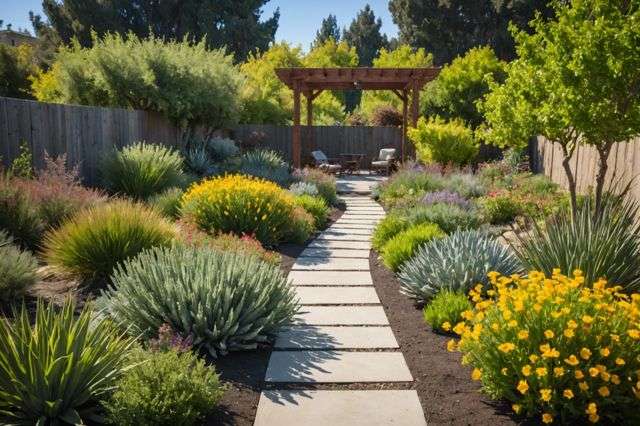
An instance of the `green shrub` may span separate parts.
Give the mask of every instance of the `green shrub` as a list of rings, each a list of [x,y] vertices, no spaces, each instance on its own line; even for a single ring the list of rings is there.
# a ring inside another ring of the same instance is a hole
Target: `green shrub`
[[[8,302],[23,295],[26,289],[31,285],[35,284],[37,277],[37,269],[38,265],[34,256],[29,252],[20,250],[11,243],[11,238],[7,234],[0,230],[0,301]]]
[[[377,250],[380,251],[386,242],[411,225],[406,218],[397,214],[392,213],[384,217],[376,226],[373,232],[372,239],[372,247]]]
[[[402,169],[395,173],[386,181],[380,184],[377,189],[381,203],[387,207],[392,208],[408,197],[413,198],[417,201],[426,193],[443,189],[443,182],[440,176],[417,169],[408,168]]]
[[[472,309],[472,305],[465,293],[459,292],[455,292],[448,290],[443,290],[436,295],[428,304],[424,310],[424,320],[435,330],[449,332],[457,324],[463,320],[462,313]]]
[[[127,426],[169,424],[178,425],[190,425],[201,424],[207,414],[215,409],[223,394],[223,388],[213,367],[206,366],[203,360],[199,359],[192,352],[180,352],[173,350],[154,352],[137,349],[129,357],[129,361],[134,367],[116,383],[117,389],[104,405],[109,419],[114,424]]]
[[[232,158],[239,154],[240,150],[236,144],[232,139],[218,137],[214,137],[208,141],[206,146],[209,154],[213,162],[217,163],[221,163],[227,161]]]
[[[480,178],[475,175],[468,173],[450,173],[445,176],[442,181],[442,188],[457,193],[466,198],[473,198],[481,196],[486,193],[486,189]]]
[[[474,285],[481,284],[486,287],[489,283],[487,274],[492,271],[496,271],[506,276],[523,271],[520,263],[509,248],[501,244],[493,238],[486,234],[475,230],[463,231],[459,230],[447,237],[429,242],[418,249],[410,260],[403,264],[400,270],[399,277],[401,284],[401,292],[421,302],[426,302],[443,290],[467,293]]]
[[[249,235],[238,236],[230,233],[226,234],[224,233],[213,236],[205,233],[192,224],[181,220],[179,227],[178,241],[186,246],[195,247],[205,247],[222,252],[228,252],[239,253],[251,256],[255,256],[265,261],[276,265],[280,265],[281,258],[279,253],[265,249],[259,241],[253,237]]]
[[[289,166],[277,152],[264,149],[257,149],[259,150],[250,151],[244,154],[240,159],[240,165],[238,169],[239,173],[267,180],[276,183],[282,187],[287,188],[292,180],[291,174],[289,170]]]
[[[418,121],[415,128],[408,129],[407,136],[413,141],[420,159],[426,163],[430,163],[434,162],[443,165],[450,165],[461,166],[469,163],[475,158],[478,153],[478,145],[474,139],[473,131],[465,125],[463,121],[458,119],[454,119],[448,122],[438,117],[431,118],[427,121],[423,116]]]
[[[36,307],[35,322],[32,326],[29,310],[23,305],[14,322],[0,320],[0,346],[4,349],[0,358],[0,388],[2,392],[2,414],[8,424],[83,424],[93,418],[99,401],[111,391],[115,380],[123,373],[127,365],[126,358],[132,340],[120,335],[109,320],[92,320],[92,313],[89,305],[85,305],[80,315],[76,316],[74,303],[67,301],[61,310],[39,299]]]
[[[316,185],[312,183],[301,181],[303,182],[296,182],[292,184],[289,188],[290,192],[297,196],[308,195],[314,197],[318,197],[319,193],[318,189]]]
[[[484,216],[487,222],[495,225],[499,225],[511,223],[517,216],[522,214],[524,210],[524,206],[512,197],[509,195],[498,195],[484,198],[481,203]]]
[[[209,49],[205,40],[195,44],[186,40],[166,40],[162,37],[149,36],[141,39],[133,34],[120,34],[113,32],[100,39],[94,38],[89,49],[73,43],[59,50],[55,62],[48,72],[41,74],[34,84],[36,97],[42,101],[49,102],[135,109],[158,112],[180,127],[194,128],[198,125],[205,125],[214,129],[229,127],[237,122],[240,110],[239,91],[243,78],[237,67],[233,65],[233,56],[226,54],[224,49]],[[39,83],[49,81],[48,85]],[[37,88],[49,89],[41,91]]]
[[[318,195],[324,199],[328,206],[336,205],[338,201],[337,194],[337,185],[335,176],[326,173],[319,169],[305,167],[304,169],[296,171],[294,175],[306,183],[315,185],[318,191]]]
[[[19,155],[14,158],[10,165],[9,170],[10,175],[19,178],[29,179],[33,177],[34,172],[33,167],[33,156],[26,140],[22,140],[19,147],[20,151]]]
[[[296,228],[300,223],[295,221],[293,216],[295,208],[294,199],[292,195],[272,182],[240,175],[228,175],[207,180],[197,185],[192,186],[183,197],[182,206],[183,214],[193,219],[200,229],[212,234],[231,232],[238,235],[253,235],[264,245],[275,245],[287,239],[291,230]],[[312,218],[309,225],[313,227]]]
[[[279,327],[290,322],[297,309],[295,294],[277,265],[266,263],[255,257],[203,248],[193,248],[177,245],[170,248],[157,248],[143,253],[119,266],[113,277],[114,286],[108,290],[106,304],[108,312],[135,335],[141,334],[150,339],[165,322],[181,335],[193,335],[195,346],[205,348],[214,356],[224,355],[231,350],[252,349],[275,333]]]
[[[182,198],[184,191],[179,188],[170,188],[160,193],[153,195],[147,200],[149,205],[153,207],[164,216],[171,219],[177,219],[180,215],[180,207]]]
[[[45,237],[44,257],[48,264],[62,272],[67,273],[86,279],[100,280],[108,277],[116,265],[148,248],[169,245],[174,235],[174,227],[154,210],[139,204],[123,200],[119,200],[100,206],[84,210],[57,229],[48,233]]]
[[[184,161],[178,152],[164,146],[141,142],[137,142],[105,156],[101,166],[101,172],[105,187],[113,193],[130,196],[137,199],[145,199],[152,195],[159,193],[169,188],[181,186],[184,179],[182,168]]]
[[[605,276],[613,284],[626,285],[626,292],[640,288],[640,224],[638,220],[638,205],[632,201],[623,201],[607,198],[603,204],[602,213],[596,217],[592,200],[587,198],[579,204],[575,220],[569,210],[564,210],[551,217],[544,226],[535,225],[529,235],[520,238],[519,244],[514,244],[513,248],[527,270],[538,270],[550,275],[556,267],[564,271],[582,270],[587,283],[590,284]]]
[[[308,240],[315,230],[314,221],[314,217],[303,208],[301,207],[296,207],[292,212],[290,224],[285,235],[285,240],[292,243],[301,244]]]
[[[330,210],[323,198],[306,195],[302,195],[295,198],[295,203],[302,208],[313,217],[315,229],[322,229],[325,227],[330,214]]]
[[[393,271],[397,271],[403,263],[409,260],[420,246],[432,240],[444,237],[445,233],[436,224],[426,223],[414,225],[399,233],[392,238],[383,246],[381,254],[384,264]]]
[[[19,188],[16,184],[16,180],[6,175],[0,174],[0,228],[8,232],[22,248],[27,248],[33,250],[37,249],[40,243],[43,233],[44,227],[35,207],[30,201],[26,193]]]
[[[451,233],[459,229],[473,229],[478,228],[481,224],[481,218],[475,209],[465,209],[458,206],[442,203],[437,203],[432,205],[415,207],[406,211],[405,214],[408,220],[411,224],[428,223],[436,223],[445,233]]]

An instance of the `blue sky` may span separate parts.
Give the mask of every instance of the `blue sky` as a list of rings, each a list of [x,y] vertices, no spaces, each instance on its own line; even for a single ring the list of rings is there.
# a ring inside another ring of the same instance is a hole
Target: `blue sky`
[[[276,7],[280,7],[280,23],[276,37],[277,41],[285,40],[302,46],[306,51],[313,40],[323,18],[331,13],[337,16],[340,28],[348,26],[359,10],[369,3],[377,17],[382,19],[382,31],[391,37],[397,35],[397,28],[393,22],[389,12],[387,0],[283,0],[271,0],[264,8],[264,16],[271,16]],[[0,0],[0,19],[4,20],[5,24],[12,23],[15,30],[20,27],[32,30],[28,17],[29,9],[41,14],[41,0]]]

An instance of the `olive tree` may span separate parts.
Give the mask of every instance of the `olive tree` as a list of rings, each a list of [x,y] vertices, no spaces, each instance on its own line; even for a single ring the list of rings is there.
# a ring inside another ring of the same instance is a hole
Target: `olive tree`
[[[518,56],[507,68],[507,77],[503,85],[495,84],[480,106],[488,123],[479,130],[484,139],[500,146],[525,146],[532,135],[539,134],[561,147],[563,158],[562,164],[568,180],[572,209],[576,211],[576,178],[570,167],[570,160],[578,144],[592,145],[598,151],[599,163],[595,186],[595,210],[600,211],[609,154],[614,143],[627,141],[640,134],[640,4],[639,0],[621,1],[599,0],[575,0],[569,3],[553,2],[557,18],[548,21],[539,17],[531,22],[532,34],[514,31]]]

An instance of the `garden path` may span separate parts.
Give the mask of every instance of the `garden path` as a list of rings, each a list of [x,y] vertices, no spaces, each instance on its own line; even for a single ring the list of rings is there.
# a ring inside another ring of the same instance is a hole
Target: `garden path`
[[[369,269],[368,255],[373,225],[385,215],[383,209],[368,196],[342,196],[347,208],[343,216],[313,241],[300,255],[288,277],[294,285],[302,306],[294,324],[278,334],[265,377],[266,389],[261,394],[254,426],[324,425],[328,426],[381,425],[426,425],[425,419],[416,390],[380,390],[392,383],[412,383],[413,379],[389,323],[374,287]]]

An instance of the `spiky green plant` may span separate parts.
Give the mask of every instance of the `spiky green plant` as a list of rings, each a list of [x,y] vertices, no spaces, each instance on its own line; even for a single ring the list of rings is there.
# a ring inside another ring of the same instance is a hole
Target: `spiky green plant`
[[[29,311],[24,305],[20,312],[15,313],[16,321],[0,320],[0,346],[2,350],[0,358],[0,415],[7,424],[51,425],[60,424],[83,424],[88,420],[96,420],[95,409],[99,400],[112,390],[113,383],[126,369],[125,359],[133,340],[120,334],[109,320],[91,321],[92,312],[89,305],[85,306],[79,316],[75,316],[75,304],[68,300],[60,310],[39,300],[36,307],[35,324],[31,324]]]
[[[109,276],[116,265],[148,248],[169,245],[175,234],[174,227],[155,210],[138,203],[134,203],[126,200],[117,200],[106,204],[84,210],[57,229],[52,231],[45,236],[44,257],[47,262],[61,272],[71,274],[84,279],[103,279]]]
[[[402,265],[399,275],[402,293],[417,300],[421,303],[427,302],[442,290],[458,291],[465,293],[477,284],[488,285],[487,274],[491,271],[497,271],[504,275],[508,275],[523,271],[520,263],[509,248],[502,245],[490,236],[482,232],[473,230],[464,231],[460,230],[444,238],[432,241],[422,246],[409,261]]]
[[[325,226],[329,217],[330,210],[323,198],[309,195],[300,195],[295,198],[295,204],[303,208],[307,212],[313,216],[314,222],[315,229],[323,229]]]
[[[436,295],[425,308],[423,312],[425,321],[435,330],[444,331],[449,331],[457,324],[463,320],[462,313],[473,308],[472,304],[465,293],[447,290],[443,290]]]
[[[477,229],[481,224],[481,218],[478,212],[474,209],[465,209],[458,206],[442,203],[427,205],[422,205],[403,211],[409,222],[413,224],[424,223],[435,223],[446,233],[451,233],[459,229]]]
[[[153,195],[147,200],[148,204],[152,206],[164,216],[171,219],[177,219],[180,215],[180,207],[182,198],[184,191],[180,188],[170,188],[160,193]]]
[[[292,179],[291,174],[289,170],[289,166],[277,152],[271,150],[259,149],[258,150],[250,151],[244,154],[240,159],[240,166],[238,171],[243,174],[265,179],[273,182],[285,188],[288,187]]]
[[[23,295],[27,287],[35,283],[37,279],[37,262],[34,256],[30,252],[21,250],[12,244],[12,238],[0,229],[0,300],[5,302],[14,299]]]
[[[277,265],[264,262],[255,257],[236,253],[222,253],[211,249],[176,246],[169,248],[156,248],[126,262],[118,268],[113,277],[113,286],[106,293],[107,311],[119,322],[129,327],[132,333],[153,337],[161,325],[168,323],[174,330],[182,335],[192,335],[194,345],[205,348],[214,356],[226,354],[229,350],[252,349],[275,333],[278,328],[291,321],[297,310],[295,294]]]
[[[184,177],[182,169],[183,165],[183,158],[178,152],[168,147],[142,142],[138,142],[134,144],[115,151],[105,157],[101,166],[101,173],[105,187],[111,192],[132,197],[138,199],[143,199],[172,187],[179,187],[183,183]]]
[[[427,223],[414,225],[402,231],[389,240],[383,247],[381,253],[384,265],[393,271],[397,271],[403,263],[409,260],[420,246],[434,239],[443,238],[446,234],[441,230],[437,224]]]
[[[638,219],[639,207],[636,202],[612,197],[604,199],[601,213],[595,216],[593,201],[588,197],[578,206],[575,219],[567,209],[550,218],[544,226],[535,225],[530,235],[521,237],[518,244],[514,244],[513,248],[523,264],[529,270],[539,270],[550,275],[554,268],[559,268],[564,273],[578,269],[582,270],[587,283],[592,283],[603,277],[613,284],[625,286],[626,291],[637,290],[640,286],[640,223]]]

